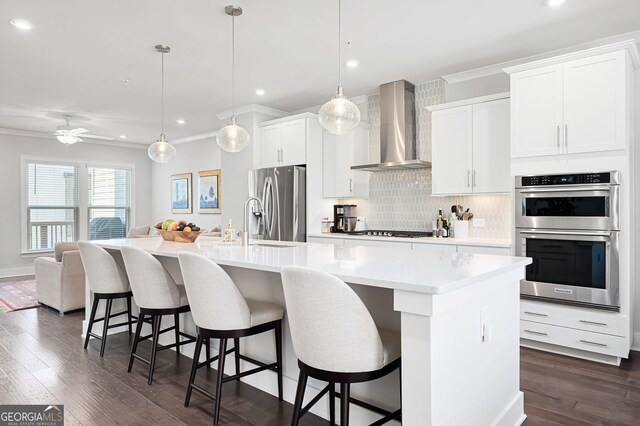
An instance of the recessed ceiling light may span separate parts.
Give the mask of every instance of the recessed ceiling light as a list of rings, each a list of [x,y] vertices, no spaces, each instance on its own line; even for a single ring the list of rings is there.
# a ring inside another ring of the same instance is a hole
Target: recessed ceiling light
[[[566,1],[564,0],[545,0],[544,2],[547,6],[552,7],[556,7],[561,5]]]
[[[346,62],[346,66],[349,68],[355,68],[359,66],[359,61],[353,59]]]
[[[123,134],[121,135],[120,136],[121,139],[126,139],[127,137],[127,136]]]
[[[180,125],[184,125],[185,124],[185,120],[183,119],[180,119],[176,120],[176,123]]]
[[[11,19],[9,22],[10,24],[19,29],[27,31],[35,28],[35,25],[29,21],[22,19]]]
[[[265,94],[267,92],[263,89],[257,89],[256,91],[255,89],[255,94],[259,96],[261,96]]]

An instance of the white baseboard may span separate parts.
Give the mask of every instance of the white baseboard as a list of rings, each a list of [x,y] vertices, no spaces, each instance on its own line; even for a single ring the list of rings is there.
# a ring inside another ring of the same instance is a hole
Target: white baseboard
[[[634,339],[631,346],[631,350],[638,351],[640,351],[640,332],[635,332],[634,335]]]
[[[18,277],[23,276],[34,275],[35,273],[34,265],[32,263],[31,265],[19,267],[7,268],[0,268],[0,278]]]

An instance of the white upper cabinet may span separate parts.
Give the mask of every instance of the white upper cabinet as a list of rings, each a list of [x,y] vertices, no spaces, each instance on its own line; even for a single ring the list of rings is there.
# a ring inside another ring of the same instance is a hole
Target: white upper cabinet
[[[493,193],[505,193],[510,191],[511,185],[510,171],[509,114],[509,104],[508,93],[490,96],[430,107],[432,112],[432,194],[437,195]]]
[[[256,167],[260,168],[307,164],[306,156],[309,134],[315,127],[310,126],[309,120],[318,120],[314,114],[303,114],[269,121],[260,124],[259,136],[260,152],[260,164]]]
[[[637,48],[632,41],[613,44],[505,69],[511,76],[511,141],[512,145],[511,154],[513,158],[569,154],[625,149],[630,138],[632,86],[632,73],[638,62]]]
[[[323,131],[323,198],[345,198],[352,197],[369,198],[369,172],[351,170],[351,166],[364,164],[368,163],[368,127],[367,123],[361,123],[354,131],[343,135],[334,135]]]

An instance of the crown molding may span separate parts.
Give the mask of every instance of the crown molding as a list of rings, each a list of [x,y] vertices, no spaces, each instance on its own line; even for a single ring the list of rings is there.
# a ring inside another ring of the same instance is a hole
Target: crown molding
[[[503,92],[479,97],[466,99],[447,103],[432,105],[424,107],[429,111],[432,112],[456,107],[476,104],[498,100],[503,99],[510,99],[510,92]]]
[[[87,144],[88,140],[93,145],[103,145],[123,148],[144,149],[144,150],[148,149],[148,144],[128,141],[109,141],[89,138],[85,138],[81,144]],[[45,139],[56,140],[56,136],[50,133],[6,128],[0,128],[0,134],[25,137],[31,137]]]
[[[532,62],[543,60],[551,57],[568,54],[578,51],[595,48],[626,41],[635,41],[640,38],[640,30],[583,43],[569,47],[531,56],[482,67],[441,76],[449,84],[454,84],[477,79],[503,73],[505,72],[505,68],[509,68]]]
[[[235,108],[235,114],[236,116],[247,113],[261,113],[273,116],[274,118],[278,118],[285,117],[291,113],[284,111],[264,106],[257,104],[249,104]],[[229,118],[233,115],[231,110],[227,110],[216,114],[216,117],[220,120],[225,120]]]

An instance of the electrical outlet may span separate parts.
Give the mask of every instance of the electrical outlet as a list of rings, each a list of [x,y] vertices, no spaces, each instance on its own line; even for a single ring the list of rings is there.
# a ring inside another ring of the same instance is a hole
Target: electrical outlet
[[[484,228],[485,226],[485,219],[481,218],[474,218],[471,220],[473,228]]]

